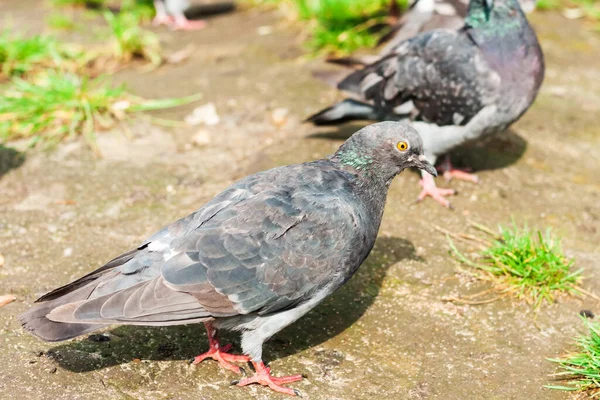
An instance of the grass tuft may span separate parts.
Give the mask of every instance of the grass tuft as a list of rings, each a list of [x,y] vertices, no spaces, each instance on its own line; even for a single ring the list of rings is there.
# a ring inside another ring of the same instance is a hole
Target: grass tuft
[[[0,34],[0,77],[21,76],[32,72],[39,69],[51,68],[72,70],[83,62],[84,56],[82,52],[78,50],[73,46],[67,46],[59,43],[54,37],[38,35],[28,38],[24,38],[6,31]]]
[[[46,18],[46,22],[50,28],[57,30],[71,31],[82,28],[74,21],[73,17],[59,13],[53,13]]]
[[[198,96],[177,99],[145,100],[126,93],[124,87],[113,87],[106,78],[83,78],[73,74],[54,71],[48,71],[47,73],[38,75],[34,81],[28,81],[18,78],[13,79],[12,84],[5,92],[0,107],[0,141],[20,139],[31,139],[30,145],[43,144],[50,147],[63,140],[80,135],[84,136],[94,151],[99,155],[95,140],[96,130],[112,127],[116,122],[127,118],[131,113],[172,107],[198,100]]]
[[[141,23],[143,15],[136,12],[123,12],[116,14],[106,11],[104,17],[108,23],[112,34],[113,50],[115,57],[121,61],[128,62],[136,57],[146,59],[157,67],[162,61],[161,50],[158,36],[152,32],[141,27]]]
[[[480,254],[477,260],[470,260],[458,251],[450,240],[451,250],[459,261],[472,267],[480,272],[479,277],[492,281],[502,293],[511,293],[517,297],[525,300],[537,308],[545,301],[552,303],[558,295],[565,294],[575,295],[581,293],[582,289],[578,286],[582,279],[582,269],[572,272],[574,261],[564,256],[559,240],[553,236],[549,229],[544,236],[539,230],[533,232],[526,227],[520,228],[514,224],[510,228],[501,227],[499,236],[481,225],[473,225],[494,236],[493,241],[487,243],[487,247]]]
[[[391,0],[245,0],[255,5],[277,6],[289,14],[292,9],[296,19],[306,22],[310,35],[306,45],[315,53],[327,53],[341,55],[349,54],[360,48],[371,48],[376,46],[381,38],[389,31],[389,13]],[[402,10],[408,7],[408,0],[396,0]]]
[[[557,363],[561,371],[554,375],[559,380],[566,381],[566,385],[546,385],[547,388],[560,390],[588,392],[591,398],[596,398],[600,396],[600,324],[593,322],[582,317],[583,321],[586,326],[588,331],[588,335],[581,335],[576,340],[577,352],[557,359],[550,359],[548,360]]]

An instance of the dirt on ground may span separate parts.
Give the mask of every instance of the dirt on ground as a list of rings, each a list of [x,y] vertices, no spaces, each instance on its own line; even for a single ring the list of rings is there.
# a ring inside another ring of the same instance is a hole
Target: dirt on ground
[[[311,70],[323,68],[323,61],[304,57],[298,31],[275,12],[242,11],[210,18],[208,28],[198,32],[174,32],[156,28],[168,54],[192,44],[194,49],[187,61],[145,72],[138,66],[120,71],[113,80],[125,83],[134,94],[150,98],[204,94],[201,102],[152,115],[180,121],[199,105],[213,103],[221,120],[217,125],[161,127],[139,118],[97,138],[104,158],[98,160],[83,141],[67,142],[52,151],[24,150],[20,144],[0,148],[0,252],[6,261],[0,268],[0,294],[15,294],[17,301],[0,308],[0,399],[286,399],[260,386],[241,388],[229,385],[237,377],[210,360],[193,367],[187,360],[207,349],[205,330],[197,325],[164,328],[114,327],[104,330],[105,336],[93,336],[62,343],[45,343],[23,331],[16,316],[29,308],[39,295],[91,271],[118,254],[137,245],[159,228],[197,209],[236,179],[262,169],[314,159],[330,154],[361,125],[351,124],[336,128],[316,128],[301,122],[305,117],[340,98],[341,94],[311,77]],[[375,250],[349,283],[310,313],[266,343],[264,355],[276,375],[303,373],[308,378],[294,385],[307,399],[569,399],[575,395],[542,388],[553,381],[554,365],[546,360],[571,350],[573,337],[585,329],[578,315],[581,308],[600,312],[595,299],[562,298],[536,312],[526,303],[506,297],[488,304],[468,305],[443,301],[448,296],[467,296],[490,288],[461,272],[449,251],[447,240],[433,225],[457,233],[479,234],[468,227],[473,220],[491,227],[525,221],[533,228],[550,228],[563,238],[564,249],[585,272],[584,289],[600,295],[600,178],[597,173],[600,157],[600,35],[580,21],[567,20],[557,14],[536,12],[531,17],[546,54],[547,74],[540,96],[528,113],[506,133],[451,155],[458,165],[471,165],[481,177],[481,184],[437,181],[458,190],[450,212],[429,199],[416,205],[418,174],[407,171],[393,182]],[[43,2],[10,0],[0,3],[1,19],[10,14],[14,29],[39,33],[49,12]],[[89,32],[62,34],[75,39],[97,40],[93,26]],[[239,337],[225,332],[224,338],[239,350]],[[459,241],[458,247],[467,254],[477,249]]]

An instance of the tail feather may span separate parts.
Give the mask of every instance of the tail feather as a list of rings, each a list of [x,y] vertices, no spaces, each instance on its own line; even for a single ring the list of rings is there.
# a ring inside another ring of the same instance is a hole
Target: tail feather
[[[147,247],[147,245],[145,245],[121,255],[110,261],[100,268],[68,284],[53,290],[37,299],[35,303],[57,299],[64,295],[88,284],[96,280],[106,271],[119,266],[130,260],[141,250]]]
[[[346,99],[307,118],[304,122],[310,122],[316,125],[332,125],[355,120],[372,120],[376,121],[389,120],[398,120],[400,116],[395,116],[385,110],[379,109],[369,104],[350,99]]]
[[[107,326],[107,324],[73,323],[63,323],[50,320],[47,316],[54,310],[64,305],[88,299],[92,292],[100,282],[99,278],[103,276],[108,272],[132,259],[138,251],[144,249],[146,245],[124,254],[112,260],[104,266],[77,280],[54,290],[39,298],[32,308],[18,317],[24,329],[46,341],[61,341],[73,338]]]
[[[59,298],[34,305],[31,309],[19,316],[19,319],[24,329],[25,329],[43,340],[53,342],[67,340],[104,327],[106,324],[69,324],[51,321],[47,317],[50,312],[56,308],[69,303],[87,298],[91,292],[95,287],[95,285],[89,285],[80,288]]]

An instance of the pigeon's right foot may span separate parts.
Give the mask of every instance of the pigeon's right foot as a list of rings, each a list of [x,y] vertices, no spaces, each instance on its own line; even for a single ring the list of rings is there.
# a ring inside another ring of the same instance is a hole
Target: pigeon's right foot
[[[159,0],[155,0],[154,3],[156,14],[152,22],[153,26],[166,25],[170,25],[174,22],[174,18],[167,13],[165,5],[163,1]]]
[[[479,183],[479,179],[477,175],[471,173],[467,170],[458,169],[453,166],[449,155],[446,155],[444,160],[439,167],[439,171],[443,173],[444,178],[448,181],[455,179],[466,181],[474,183]]]
[[[219,362],[220,365],[224,368],[239,374],[244,370],[237,366],[232,364],[232,362],[246,362],[250,361],[250,357],[243,355],[233,355],[226,352],[233,346],[230,344],[220,347],[217,337],[217,330],[209,323],[205,323],[206,328],[209,341],[209,351],[195,357],[190,363],[196,365],[208,358],[211,358]]]
[[[452,207],[451,203],[444,197],[449,196],[456,194],[455,190],[451,189],[438,188],[435,183],[433,176],[426,174],[425,173],[419,183],[422,188],[423,188],[418,197],[417,201],[421,201],[428,196],[432,197],[436,201],[445,207],[451,209]]]
[[[241,380],[232,382],[233,385],[244,386],[251,384],[256,383],[266,386],[277,392],[295,396],[302,397],[298,390],[281,386],[281,385],[303,380],[303,375],[297,375],[282,377],[275,377],[271,376],[270,368],[265,366],[265,365],[262,361],[258,362],[251,361],[254,367],[256,372],[254,376]]]
[[[173,24],[171,24],[172,29],[177,30],[182,30],[189,31],[198,30],[202,29],[206,27],[206,22],[203,20],[190,20],[183,16],[176,16]]]
[[[170,26],[174,23],[174,19],[172,16],[166,15],[167,14],[161,15],[157,14],[153,19],[152,21],[152,25],[156,26],[165,25]]]

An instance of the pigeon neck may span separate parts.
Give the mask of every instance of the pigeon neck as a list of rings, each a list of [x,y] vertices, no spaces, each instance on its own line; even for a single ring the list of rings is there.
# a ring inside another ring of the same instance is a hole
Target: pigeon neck
[[[330,159],[334,163],[341,169],[356,175],[362,181],[368,184],[383,185],[387,188],[393,179],[399,172],[398,168],[389,168],[379,162],[373,153],[373,149],[348,140]]]
[[[482,36],[498,39],[502,39],[504,36],[519,32],[526,18],[521,9],[518,1],[508,0],[495,0],[493,8],[488,8],[487,1],[481,0],[470,0],[467,15],[465,19],[466,26],[475,30]]]

